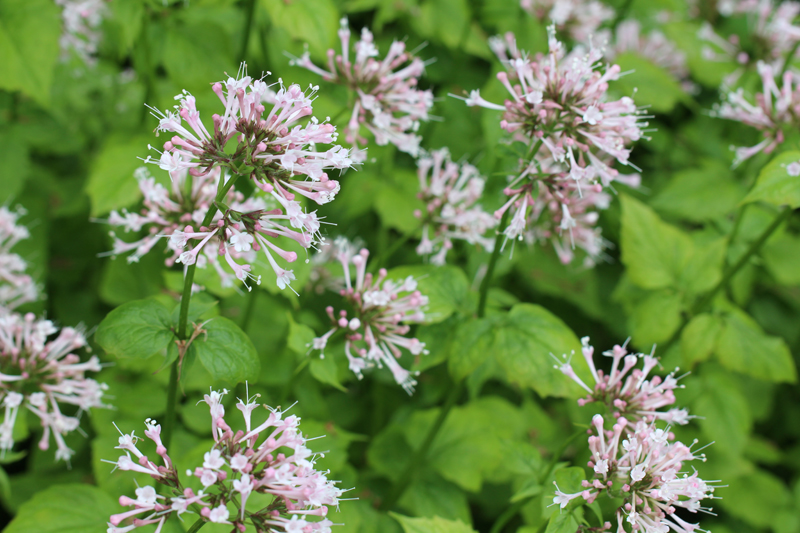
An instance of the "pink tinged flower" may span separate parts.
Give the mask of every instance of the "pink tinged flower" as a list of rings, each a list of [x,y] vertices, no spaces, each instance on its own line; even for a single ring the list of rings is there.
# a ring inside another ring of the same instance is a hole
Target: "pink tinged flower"
[[[213,523],[219,523],[226,524],[230,523],[228,520],[230,514],[228,510],[224,504],[222,504],[217,507],[211,510],[208,514],[208,520]],[[241,506],[244,507],[244,501]]]
[[[249,496],[255,487],[249,475],[245,474],[239,479],[233,481],[233,489],[241,494],[241,512],[240,519],[244,521],[244,515],[246,503]]]
[[[240,472],[244,470],[249,463],[248,458],[244,455],[238,453],[232,457],[230,463],[231,469],[235,470]]]
[[[787,165],[786,164],[786,169],[789,176],[795,177],[800,176],[800,161],[796,162],[794,162]]]
[[[253,236],[246,233],[240,232],[241,233],[236,233],[231,237],[229,241],[236,251],[237,252],[247,252],[251,250],[254,240]]]
[[[221,451],[217,449],[214,449],[205,453],[204,456],[203,467],[207,469],[218,470],[225,466],[225,462],[223,457]]]

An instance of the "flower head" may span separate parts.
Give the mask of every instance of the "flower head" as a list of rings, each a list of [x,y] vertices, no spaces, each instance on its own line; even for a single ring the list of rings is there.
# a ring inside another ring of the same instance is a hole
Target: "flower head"
[[[600,25],[614,17],[614,10],[597,0],[521,0],[519,5],[532,16],[543,22],[554,24],[558,30],[567,33],[574,40],[578,42],[586,42],[592,35],[596,33]]]
[[[72,328],[59,329],[49,320],[37,319],[31,312],[23,316],[16,313],[0,316],[0,402],[5,409],[4,418],[0,428],[0,453],[4,453],[14,447],[13,430],[20,409],[26,409],[38,416],[44,431],[39,447],[44,450],[49,448],[51,434],[56,446],[56,459],[69,460],[73,452],[65,443],[64,436],[79,427],[79,415],[93,408],[104,407],[103,398],[107,386],[85,376],[90,372],[98,372],[101,368],[99,360],[95,355],[84,362],[74,352],[88,346],[82,331]]]
[[[350,53],[350,31],[347,18],[342,18],[339,33],[341,44],[341,54],[332,49],[328,51],[328,70],[314,65],[307,51],[302,57],[293,59],[291,63],[308,69],[321,76],[324,80],[346,86],[353,90],[357,96],[345,133],[347,143],[354,147],[354,156],[363,161],[365,154],[358,148],[368,142],[361,134],[362,127],[370,132],[378,145],[392,144],[402,151],[417,156],[421,137],[415,134],[421,121],[429,120],[429,112],[433,104],[433,95],[431,91],[418,89],[418,81],[424,70],[424,62],[406,50],[405,42],[393,41],[384,59],[378,59],[379,52],[373,41],[373,34],[366,28],[362,29],[360,39],[354,43],[352,59]]]
[[[11,251],[15,244],[21,240],[28,238],[30,234],[26,227],[18,224],[19,218],[25,214],[25,210],[20,207],[13,211],[4,206],[0,206],[0,315],[6,314],[22,304],[34,301],[39,298],[39,290],[30,275],[26,274],[27,264],[23,258]]]
[[[265,406],[269,412],[265,421],[252,428],[250,415],[255,406],[238,401],[237,407],[245,416],[246,430],[233,431],[224,418],[224,409],[219,409],[220,401],[227,391],[213,391],[206,396],[211,412],[214,444],[204,456],[203,463],[181,475],[158,437],[160,426],[148,420],[145,434],[156,446],[161,465],[150,460],[138,447],[137,438],[132,434],[121,434],[119,448],[126,453],[111,464],[122,470],[130,470],[151,475],[154,481],[166,487],[159,495],[150,485],[136,490],[137,499],[120,496],[120,504],[134,509],[109,517],[109,532],[124,523],[130,523],[123,531],[129,531],[147,524],[161,524],[172,515],[182,515],[191,507],[200,508],[200,517],[207,522],[231,524],[241,532],[251,523],[258,531],[302,531],[308,533],[329,533],[332,523],[325,518],[329,506],[338,506],[342,490],[327,478],[327,473],[315,469],[313,453],[306,447],[307,440],[299,430],[300,419]],[[247,501],[254,492],[273,497],[268,505],[254,512],[246,509]],[[187,485],[193,477],[200,481],[203,490],[195,490]]]
[[[444,264],[447,252],[451,247],[454,239],[467,241],[471,244],[478,244],[488,251],[493,249],[493,239],[484,235],[497,225],[497,221],[491,214],[484,211],[478,203],[482,196],[485,180],[474,166],[467,163],[452,163],[448,149],[444,148],[420,157],[417,162],[420,185],[419,197],[426,205],[425,213],[417,213],[423,221],[423,240],[416,249],[420,255],[431,255],[431,262],[439,265]]]
[[[344,273],[344,287],[340,289],[340,294],[352,308],[352,316],[348,318],[348,311],[342,310],[335,316],[333,307],[328,307],[326,311],[331,321],[332,327],[327,333],[314,339],[309,347],[313,350],[319,350],[322,356],[329,340],[335,333],[343,333],[345,338],[344,350],[351,370],[361,379],[366,368],[387,365],[395,380],[411,395],[417,382],[411,372],[400,366],[398,360],[402,355],[401,347],[416,356],[428,353],[424,343],[415,338],[406,337],[410,330],[410,324],[422,321],[428,298],[417,290],[417,281],[410,276],[403,280],[387,279],[387,271],[381,268],[376,276],[366,270],[368,250],[362,249],[356,253],[349,246],[337,250],[337,258],[341,262]],[[350,264],[355,265],[355,279],[351,279]]]
[[[60,39],[60,44],[63,52],[66,53],[71,50],[87,64],[95,63],[95,57],[101,36],[99,28],[106,11],[106,0],[55,0],[56,4],[62,7],[63,32]]]

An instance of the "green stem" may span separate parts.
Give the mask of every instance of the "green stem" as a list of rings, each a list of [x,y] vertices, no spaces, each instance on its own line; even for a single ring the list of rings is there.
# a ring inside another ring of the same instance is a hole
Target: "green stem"
[[[625,0],[624,4],[620,8],[617,12],[616,16],[612,24],[612,29],[616,29],[620,22],[626,17],[629,10],[634,0]]]
[[[514,503],[500,515],[491,528],[490,533],[500,533],[505,525],[521,510],[523,506],[529,502],[534,496],[530,496]]]
[[[495,267],[500,254],[501,242],[505,237],[503,232],[506,228],[507,223],[511,208],[509,207],[502,216],[496,237],[492,254],[489,261],[485,275],[481,283],[479,301],[477,312],[478,319],[484,317],[488,298],[488,292],[492,279]]]
[[[187,532],[188,533],[195,533],[199,530],[204,526],[206,522],[201,518],[196,521],[190,528]]]
[[[728,285],[731,280],[749,261],[751,257],[757,253],[768,239],[781,224],[790,217],[793,211],[790,207],[786,206],[783,210],[752,244],[739,260],[727,269],[719,283],[693,306],[692,315],[702,312],[711,303],[718,292]]]
[[[244,62],[246,57],[253,21],[253,16],[255,8],[255,0],[246,0],[245,15],[245,24],[243,30],[243,35],[241,49],[239,56],[239,61]]]
[[[388,498],[382,502],[380,508],[383,510],[388,510],[392,508],[400,498],[412,481],[417,471],[425,459],[433,442],[444,423],[449,413],[463,393],[465,388],[464,380],[460,380],[450,391],[445,404],[441,409],[437,418],[429,430],[422,444],[417,450],[412,457],[410,463],[404,470],[400,478],[395,485],[394,489]]]
[[[253,314],[258,293],[258,289],[254,289],[249,295],[246,309],[244,314],[242,318],[241,327],[242,330],[246,331]]]
[[[175,423],[177,407],[178,369],[180,360],[176,359],[171,366],[167,395],[167,402],[162,441],[165,447],[169,448]],[[196,269],[196,263],[188,266],[186,270],[180,310],[177,337],[181,340],[187,339],[188,319],[188,314],[192,292],[191,291]],[[220,180],[216,198],[217,202],[222,200],[233,185],[238,176],[234,173],[224,186]],[[208,227],[217,211],[216,202],[210,206],[200,226]]]
[[[794,57],[800,46],[800,41],[797,41],[791,50],[786,57],[782,69],[778,78],[779,80],[783,78],[784,75],[787,71],[791,62]],[[780,81],[777,82],[780,84]]]
[[[413,231],[405,234],[398,239],[394,240],[392,244],[386,249],[372,262],[369,270],[373,273],[377,269],[383,266],[385,262],[389,260],[395,252],[397,252],[400,248],[417,234],[417,232],[421,226]]]

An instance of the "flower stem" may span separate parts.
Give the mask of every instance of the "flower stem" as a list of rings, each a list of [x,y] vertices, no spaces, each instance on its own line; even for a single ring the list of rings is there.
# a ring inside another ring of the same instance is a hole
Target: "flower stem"
[[[624,4],[621,6],[617,12],[617,14],[612,23],[612,29],[616,29],[620,22],[626,17],[631,6],[634,0],[625,0]]]
[[[167,395],[167,403],[162,438],[164,446],[169,448],[175,423],[177,406],[178,371],[179,359],[175,359],[171,366]],[[178,325],[177,336],[179,340],[187,340],[188,314],[192,292],[192,287],[196,269],[196,262],[186,268]],[[221,176],[216,197],[216,202],[209,206],[201,225],[206,227],[210,224],[217,212],[216,203],[222,200],[233,185],[238,176],[234,173],[229,180],[223,184]]]
[[[780,73],[779,78],[782,79],[784,75],[787,71],[792,60],[797,52],[800,45],[800,41],[797,41],[791,50],[787,55]]]
[[[376,260],[371,263],[371,267],[369,270],[373,272],[391,258],[394,253],[398,251],[401,247],[416,235],[421,226],[412,231],[395,240],[389,247],[379,254]]]
[[[240,327],[244,331],[246,331],[253,314],[258,293],[258,289],[256,288],[248,294],[248,299],[247,306],[244,313]]]
[[[187,532],[188,533],[194,533],[201,529],[205,524],[207,522],[201,518],[200,518],[193,524]]]
[[[506,209],[501,219],[496,237],[492,254],[489,261],[485,275],[481,283],[479,301],[477,312],[478,318],[484,318],[488,297],[488,291],[490,287],[495,267],[500,254],[501,242],[504,237],[503,231],[505,230],[511,209]]]

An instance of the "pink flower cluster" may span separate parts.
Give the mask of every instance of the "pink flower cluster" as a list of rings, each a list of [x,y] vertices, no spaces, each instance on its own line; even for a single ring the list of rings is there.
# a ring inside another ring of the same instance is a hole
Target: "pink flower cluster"
[[[31,277],[26,273],[27,264],[23,258],[10,250],[21,240],[26,239],[31,235],[26,227],[18,224],[19,218],[25,214],[25,210],[20,207],[13,211],[4,206],[0,206],[0,316],[5,315],[20,305],[37,300],[39,296],[39,289]]]
[[[669,427],[659,428],[656,421],[685,424],[689,417],[684,409],[673,409],[663,412],[657,410],[674,403],[673,391],[677,385],[672,373],[663,380],[658,375],[648,380],[647,376],[658,362],[652,355],[628,355],[625,347],[617,346],[603,354],[612,358],[612,368],[608,376],[596,368],[593,361],[593,348],[584,337],[582,351],[596,382],[594,388],[589,388],[574,372],[568,362],[558,368],[589,392],[589,397],[579,401],[580,405],[595,401],[604,402],[614,415],[612,429],[605,429],[605,418],[599,414],[593,417],[588,445],[592,455],[588,465],[594,472],[593,478],[582,482],[583,489],[573,493],[564,493],[557,486],[553,502],[563,509],[573,500],[581,499],[590,504],[602,493],[624,500],[616,512],[617,533],[625,533],[624,523],[628,524],[632,531],[693,533],[699,526],[684,520],[675,513],[680,508],[692,513],[712,510],[701,505],[702,500],[714,498],[714,486],[700,478],[696,471],[685,472],[685,464],[692,460],[705,460],[705,456],[692,448],[676,440]],[[640,358],[644,361],[642,370],[634,369]],[[609,529],[612,524],[606,523],[604,529]]]
[[[328,52],[328,70],[315,65],[307,52],[301,57],[292,59],[291,64],[303,67],[321,76],[324,80],[344,85],[356,93],[355,103],[345,132],[347,143],[354,147],[354,157],[361,161],[365,160],[365,152],[358,147],[367,144],[367,139],[360,134],[362,126],[371,133],[378,145],[393,144],[400,150],[414,156],[418,154],[421,137],[415,134],[421,121],[429,120],[429,112],[433,104],[433,95],[431,91],[418,89],[419,77],[423,74],[425,65],[423,61],[406,50],[405,42],[393,41],[387,55],[381,60],[377,59],[379,52],[374,43],[373,34],[366,28],[362,29],[361,37],[354,45],[354,59],[350,57],[350,31],[347,18],[343,18],[338,34],[342,44],[341,55],[331,48]]]
[[[497,225],[497,220],[490,214],[484,211],[477,202],[481,199],[486,179],[481,176],[477,168],[467,163],[458,164],[452,161],[448,150],[444,148],[421,156],[417,161],[420,190],[418,197],[427,205],[424,212],[418,211],[414,214],[423,221],[423,236],[416,252],[421,255],[431,255],[431,263],[439,265],[444,264],[447,252],[452,248],[454,239],[482,246],[489,252],[493,250],[494,240],[485,233]]]
[[[762,132],[765,139],[751,147],[738,147],[735,151],[734,167],[759,152],[770,153],[784,141],[784,128],[796,129],[798,125],[798,115],[800,111],[800,90],[797,86],[796,74],[790,71],[784,73],[781,80],[775,80],[775,68],[761,60],[756,66],[762,82],[762,92],[756,94],[752,104],[746,97],[742,88],[727,93],[725,101],[715,106],[713,113],[716,117],[737,121],[753,127]]]
[[[580,43],[587,42],[592,35],[596,33],[600,25],[614,17],[614,10],[598,0],[521,0],[520,4],[523,9],[538,20],[554,24],[558,30],[564,32],[573,40]]]
[[[204,456],[202,465],[185,472],[190,482],[203,488],[193,489],[181,481],[180,475],[161,440],[161,426],[151,419],[146,420],[144,436],[155,444],[155,454],[159,456],[162,464],[158,465],[142,452],[137,445],[141,439],[133,433],[120,435],[118,448],[125,453],[113,464],[121,470],[147,474],[167,488],[159,494],[152,485],[135,489],[136,499],[124,495],[119,498],[120,505],[134,509],[110,516],[107,532],[112,533],[127,533],[139,527],[156,524],[156,533],[160,533],[166,520],[173,515],[179,517],[185,513],[196,513],[206,522],[231,525],[234,531],[245,532],[249,522],[259,533],[282,531],[289,533],[330,533],[333,523],[325,517],[329,506],[337,506],[343,491],[327,478],[328,473],[316,470],[314,466],[315,455],[306,447],[307,439],[299,430],[300,418],[293,415],[284,417],[282,412],[263,405],[270,413],[263,423],[256,425],[252,422],[252,413],[260,406],[250,398],[235,405],[244,417],[245,429],[234,431],[225,420],[225,408],[221,401],[228,390],[211,392],[203,398],[209,407],[214,444]],[[252,494],[271,496],[273,501],[257,510],[248,509],[247,503]]]
[[[410,330],[409,323],[421,322],[424,318],[423,310],[428,303],[428,298],[417,290],[417,282],[411,275],[402,281],[388,280],[386,269],[380,269],[377,276],[367,272],[368,249],[361,249],[357,254],[353,248],[343,244],[335,254],[342,265],[344,273],[344,287],[339,292],[353,310],[350,319],[346,310],[341,310],[337,315],[330,305],[326,310],[333,327],[322,336],[314,338],[309,348],[321,351],[321,358],[331,337],[338,332],[343,332],[345,337],[344,350],[351,370],[361,379],[365,369],[375,366],[380,367],[386,365],[392,373],[395,379],[409,394],[413,393],[416,382],[411,373],[400,365],[398,360],[402,355],[401,347],[415,356],[428,353],[424,343],[415,338],[406,337]],[[351,281],[350,264],[355,265],[355,279]]]
[[[87,372],[97,372],[102,368],[96,355],[83,363],[73,351],[83,348],[88,349],[86,339],[81,331],[73,328],[64,328],[59,331],[50,320],[37,319],[31,312],[25,315],[11,313],[0,317],[0,399],[5,410],[3,420],[0,426],[0,454],[12,449],[14,444],[13,431],[18,416],[25,416],[25,408],[38,417],[44,430],[39,446],[43,451],[49,448],[51,434],[56,444],[55,459],[69,461],[73,453],[64,440],[64,436],[78,428],[81,414],[92,408],[107,407],[102,400],[107,386],[87,377]],[[70,409],[68,413],[62,412],[66,406]]]
[[[327,170],[348,168],[352,163],[348,151],[337,145],[326,151],[317,151],[316,144],[336,141],[335,127],[311,117],[304,125],[298,122],[311,115],[314,87],[308,95],[295,84],[272,93],[264,82],[244,76],[211,86],[226,108],[223,115],[213,115],[214,133],[209,132],[200,119],[193,96],[185,92],[177,97],[176,112],[160,113],[158,131],[178,133],[164,144],[164,151],[158,161],[148,158],[170,174],[173,186],[168,190],[143,170],[136,175],[145,198],[145,208],[140,214],[113,212],[108,222],[135,232],[147,225],[150,234],[140,241],[128,244],[116,239],[113,254],[135,249],[132,261],[150,250],[159,237],[169,237],[168,249],[174,254],[167,263],[181,262],[185,265],[212,263],[225,283],[231,283],[232,277],[243,281],[249,290],[248,279],[260,284],[260,276],[251,273],[256,251],[263,251],[281,289],[291,284],[295,274],[279,264],[275,256],[289,264],[297,259],[297,254],[276,244],[280,238],[291,239],[307,250],[324,241],[320,231],[320,221],[315,212],[307,213],[298,200],[298,195],[321,205],[332,201],[339,190],[338,182],[328,178]],[[249,177],[266,198],[246,198],[232,188],[239,175]],[[214,253],[225,260],[233,274],[227,274]],[[268,115],[262,101],[274,102]]]
[[[642,116],[631,98],[625,97],[615,101],[606,101],[608,82],[617,79],[621,73],[618,65],[608,66],[601,72],[602,51],[592,46],[587,53],[566,54],[551,25],[549,32],[549,53],[531,59],[517,49],[513,35],[507,34],[504,40],[494,39],[491,46],[508,69],[496,75],[511,97],[501,105],[488,102],[475,89],[466,100],[467,105],[504,111],[500,126],[512,135],[512,141],[524,144],[527,155],[519,160],[520,170],[504,191],[510,200],[494,214],[497,219],[512,207],[514,214],[504,231],[507,239],[523,239],[527,228],[535,222],[538,227],[526,235],[532,239],[569,233],[571,246],[556,245],[563,250],[577,246],[585,248],[592,262],[604,245],[594,227],[598,215],[590,210],[607,206],[608,200],[601,192],[616,180],[637,187],[640,179],[638,174],[622,175],[612,166],[615,162],[630,166],[628,145],[642,137]],[[541,224],[540,215],[548,211],[557,225]],[[559,252],[562,261],[570,262],[574,254]]]
[[[62,7],[63,32],[59,42],[63,52],[73,51],[87,64],[93,63],[101,35],[99,28],[106,10],[105,0],[55,0],[56,4]]]

